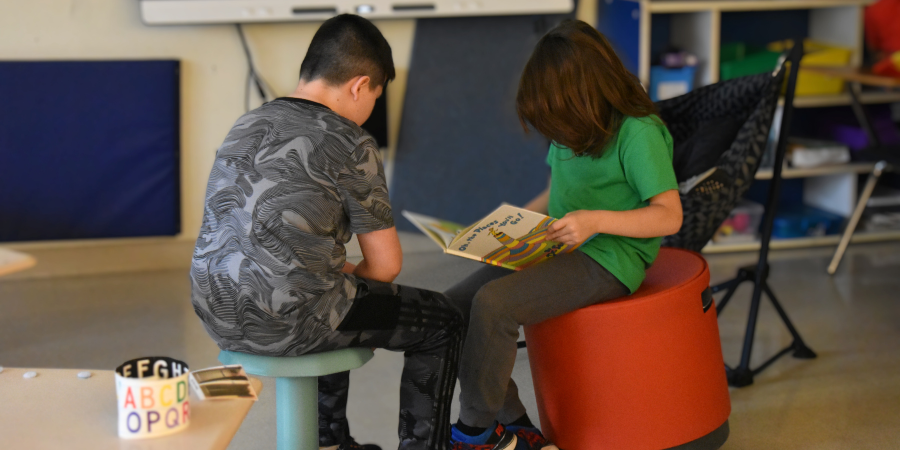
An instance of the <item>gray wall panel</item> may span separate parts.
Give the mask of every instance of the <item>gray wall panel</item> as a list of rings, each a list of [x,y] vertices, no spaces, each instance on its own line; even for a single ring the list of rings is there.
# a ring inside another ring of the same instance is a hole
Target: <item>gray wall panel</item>
[[[562,16],[517,16],[455,19],[423,19],[418,21],[398,144],[391,193],[398,229],[415,230],[399,212],[405,209],[467,224],[473,222],[504,202],[522,205],[545,188],[549,172],[544,160],[549,142],[536,133],[525,135],[516,116],[514,102],[521,72],[534,46],[542,35],[560,20]]]

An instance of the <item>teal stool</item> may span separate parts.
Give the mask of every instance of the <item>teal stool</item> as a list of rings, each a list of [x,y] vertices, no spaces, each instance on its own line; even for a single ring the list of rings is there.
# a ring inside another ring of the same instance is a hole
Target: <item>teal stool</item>
[[[276,378],[277,450],[315,450],[319,449],[318,434],[318,382],[317,377],[355,369],[361,367],[373,357],[373,351],[366,348],[350,348],[294,357],[269,357],[221,350],[219,360],[225,365],[240,364],[248,374]]]

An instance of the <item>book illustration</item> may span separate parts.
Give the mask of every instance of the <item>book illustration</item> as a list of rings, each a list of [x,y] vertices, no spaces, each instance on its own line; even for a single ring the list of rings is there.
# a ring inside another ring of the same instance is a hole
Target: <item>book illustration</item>
[[[489,232],[502,246],[485,256],[483,262],[494,265],[519,268],[525,268],[554,256],[563,248],[565,244],[545,240],[548,231],[547,227],[555,220],[547,217],[528,233],[517,239],[512,237],[498,229],[490,228]]]
[[[559,242],[546,241],[547,229],[557,219],[510,205],[502,205],[484,218],[469,227],[419,214],[403,211],[403,215],[439,245],[447,253],[515,270],[520,270],[546,260],[559,254],[573,251],[578,246],[568,246]]]
[[[401,213],[427,236],[446,249],[461,230],[465,229],[465,227],[456,223],[406,211]]]

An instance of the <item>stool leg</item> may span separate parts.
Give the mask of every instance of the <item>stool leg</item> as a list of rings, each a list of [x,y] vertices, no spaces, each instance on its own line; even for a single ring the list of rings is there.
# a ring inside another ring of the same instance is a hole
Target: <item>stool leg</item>
[[[276,379],[277,443],[277,450],[318,450],[318,379],[314,377],[285,377]]]

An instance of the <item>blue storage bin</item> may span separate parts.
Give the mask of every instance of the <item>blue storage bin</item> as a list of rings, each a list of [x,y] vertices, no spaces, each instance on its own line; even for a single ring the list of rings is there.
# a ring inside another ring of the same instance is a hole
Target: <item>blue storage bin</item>
[[[773,238],[794,238],[812,236],[820,236],[840,233],[844,218],[840,215],[809,206],[798,206],[780,210],[774,219],[773,228]]]
[[[696,67],[691,66],[674,69],[661,66],[652,66],[650,72],[650,87],[649,92],[651,100],[655,102],[657,101],[664,100],[688,93],[693,89]]]

